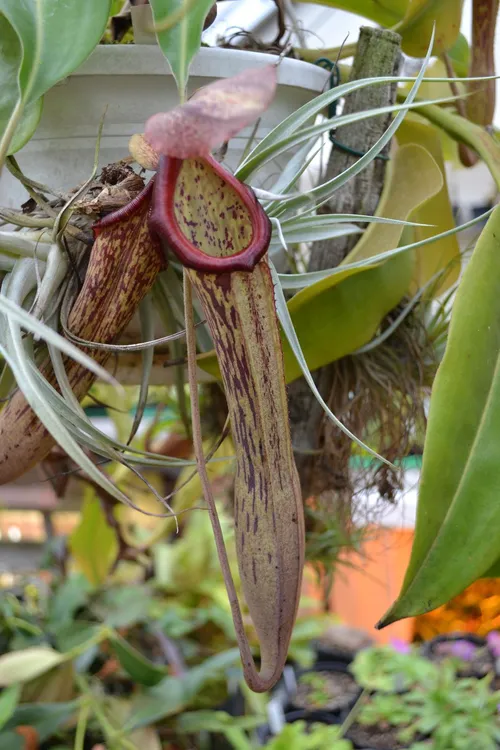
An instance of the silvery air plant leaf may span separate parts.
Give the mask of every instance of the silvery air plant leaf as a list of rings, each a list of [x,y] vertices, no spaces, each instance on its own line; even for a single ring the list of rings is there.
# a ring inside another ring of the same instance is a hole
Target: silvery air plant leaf
[[[69,307],[67,326],[72,334],[83,339],[109,344],[114,342],[128,324],[143,298],[148,292],[165,263],[157,241],[150,233],[147,219],[153,186],[151,182],[129,205],[104,219],[94,226],[95,239],[82,288],[78,294],[72,283],[68,284],[64,306]],[[43,460],[55,444],[56,439],[41,421],[36,411],[31,410],[21,387],[12,396],[0,413],[0,485],[12,481]],[[75,396],[80,400],[85,396],[95,379],[95,375],[75,360],[68,358],[65,362],[66,375]],[[54,388],[58,382],[48,355],[39,370]],[[101,365],[110,357],[109,351],[91,349],[86,352]],[[15,300],[21,305],[24,299]]]
[[[251,189],[232,176],[210,155],[210,150],[224,142],[256,118],[270,103],[276,87],[276,67],[269,66],[209,85],[173,111],[153,116],[146,125],[145,140],[160,156],[154,191],[150,226],[163,243],[167,254],[173,253],[183,265],[199,299],[212,334],[227,397],[236,452],[235,521],[236,544],[243,591],[261,645],[261,671],[257,672],[244,636],[235,620],[246,680],[252,689],[265,692],[281,677],[299,600],[304,558],[304,527],[301,492],[293,456],[289,425],[283,359],[273,286],[267,255],[271,234],[270,222]],[[135,139],[131,147],[137,159],[144,152],[150,167],[154,159],[141,140]]]

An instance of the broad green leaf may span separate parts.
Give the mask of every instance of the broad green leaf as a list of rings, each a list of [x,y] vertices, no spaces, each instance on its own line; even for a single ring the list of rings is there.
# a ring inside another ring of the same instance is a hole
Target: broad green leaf
[[[437,101],[450,95],[452,91],[449,80],[446,80],[446,67],[443,59],[437,58],[429,65],[419,91],[419,95],[422,99],[435,100]],[[443,154],[445,161],[450,161],[458,168],[462,167],[458,152],[458,144],[443,130],[438,128],[433,131],[438,134],[441,141]],[[460,94],[465,97],[466,93],[466,85],[462,81],[456,80],[454,86],[455,90]],[[410,112],[407,120],[426,122],[417,112]],[[408,84],[402,84],[401,91],[408,91]]]
[[[434,55],[439,55],[453,47],[457,41],[460,30],[463,0],[409,0],[406,12],[401,22],[393,29],[402,35],[402,49],[408,55],[415,57],[422,57],[427,53],[429,39],[435,30],[435,40],[432,51]]]
[[[86,578],[82,575],[75,574],[67,577],[50,598],[48,614],[51,625],[59,630],[69,623],[73,624],[73,620],[76,610],[83,606],[87,603],[90,591],[90,587]]]
[[[352,352],[364,345],[372,338],[384,316],[397,305],[408,290],[414,267],[414,257],[410,250],[376,266],[363,266],[357,269],[347,268],[343,273],[341,267],[334,273],[306,287],[288,302],[288,307],[301,347],[310,370],[314,370]],[[387,177],[385,189],[377,210],[377,215],[390,219],[405,221],[410,213],[438,193],[442,186],[442,175],[433,158],[420,145],[409,145],[398,150],[394,156]],[[376,256],[398,245],[404,224],[394,220],[394,223],[372,223],[345,262],[350,263]],[[291,382],[302,374],[300,368],[286,338],[282,336],[287,382]],[[213,354],[199,357],[199,365],[215,376],[218,370]],[[415,182],[415,169],[419,171],[419,180]]]
[[[293,324],[310,370],[314,370],[351,353],[371,340],[385,315],[399,303],[408,290],[414,267],[414,259],[411,253],[401,255],[386,263],[351,276],[337,284],[334,276],[331,283],[320,282],[312,295],[302,300],[301,293],[292,298],[288,305]],[[288,343],[283,342],[287,382],[291,382],[302,374]]]
[[[167,676],[166,669],[156,666],[136,649],[130,645],[127,641],[117,634],[110,637],[110,646],[118,659],[122,667],[130,676],[134,682],[151,687],[156,685]]]
[[[25,683],[48,671],[65,660],[65,656],[48,647],[39,647],[33,647],[18,651],[7,653],[0,657],[0,686],[5,687],[16,684]]]
[[[51,737],[67,722],[75,715],[79,705],[77,701],[72,701],[63,703],[48,703],[43,705],[29,704],[20,705],[16,709],[13,715],[6,725],[6,730],[13,729],[18,726],[32,726],[36,731],[40,742],[44,742]],[[4,750],[3,737],[3,732],[0,736],[0,747]]]
[[[15,684],[4,689],[0,695],[0,729],[2,729],[13,713],[19,700],[20,694],[20,684]]]
[[[74,666],[71,660],[67,660],[27,683],[23,687],[21,698],[21,703],[57,703],[71,700],[74,696]]]
[[[454,227],[455,223],[446,180],[446,176],[440,136],[435,128],[425,123],[412,119],[410,115],[401,125],[396,135],[399,144],[420,144],[432,155],[442,175],[443,183],[441,190],[422,206],[412,212],[411,216],[417,222],[426,223],[433,226],[412,228],[411,233],[414,240],[424,239]],[[440,269],[446,269],[442,283],[431,289],[432,296],[437,296],[445,292],[458,280],[460,272],[460,250],[457,235],[453,233],[439,241],[423,247],[415,251],[416,262],[415,273],[410,291],[416,294]]]
[[[404,220],[437,194],[442,188],[443,178],[440,170],[434,159],[424,147],[411,143],[398,149],[392,158],[387,171],[383,191],[375,214],[384,218]],[[375,257],[389,249],[398,246],[404,226],[400,224],[381,224],[373,223],[368,227],[363,236],[340,265],[345,266],[365,258]],[[313,291],[314,287],[310,287],[301,294],[310,295]],[[419,179],[415,181],[415,175],[418,171]],[[431,234],[438,233],[431,229]]]
[[[369,341],[375,333],[382,319],[401,299],[407,291],[414,263],[413,253],[404,254],[376,267],[368,268],[358,273],[336,274],[315,283],[295,295],[288,303],[289,311],[309,368],[313,370],[353,351]],[[387,176],[386,185],[376,213],[387,218],[405,220],[409,214],[431,197],[441,188],[442,180],[440,172],[431,156],[421,147],[412,146],[399,149],[394,156]],[[384,224],[372,223],[346,260],[346,263],[377,255],[398,244],[403,228],[401,224]],[[287,380],[294,380],[300,373],[288,343],[283,342]],[[418,166],[420,180],[415,185],[414,172]]]
[[[448,55],[452,63],[455,73],[460,77],[465,77],[469,75],[470,53],[470,48],[466,37],[460,32],[455,43],[448,51]]]
[[[109,525],[98,498],[94,494],[92,490],[86,490],[79,526],[72,533],[69,539],[69,547],[74,561],[78,568],[86,577],[91,584],[97,586],[103,584],[115,561],[118,553],[118,542],[115,530]]]
[[[171,68],[177,84],[181,99],[184,99],[189,72],[189,67],[201,44],[201,35],[205,19],[213,3],[213,0],[171,0],[150,0],[155,24],[159,25],[172,14],[177,13],[189,6],[187,11],[183,13],[180,21],[172,27],[164,31],[157,32],[158,43]]]
[[[472,582],[486,573],[499,557],[500,541],[500,507],[498,503],[498,488],[500,481],[500,466],[498,442],[500,410],[500,296],[498,292],[498,257],[500,250],[500,208],[497,207],[482,232],[456,294],[445,355],[434,382],[424,452],[415,535],[411,558],[399,598],[381,621],[382,625],[436,608],[460,592]]]
[[[143,586],[131,586],[114,587],[102,593],[92,606],[91,611],[108,626],[118,628],[129,627],[141,622],[148,621],[149,613],[153,600],[151,592]]]
[[[371,20],[383,26],[390,27],[397,23],[404,16],[408,4],[408,0],[389,0],[386,2],[377,2],[377,0],[301,0],[304,2],[308,2],[346,11],[363,17]]]
[[[89,649],[94,642],[94,640],[101,627],[99,624],[81,620],[65,620],[63,624],[59,627],[54,627],[55,640],[57,647],[61,652],[66,653],[73,649],[82,647],[89,642]]]
[[[4,16],[0,14],[0,132],[5,129],[14,108],[19,95],[18,84],[18,72],[21,64],[22,54],[22,48],[18,37],[12,26]],[[29,139],[37,127],[42,111],[42,98],[29,104],[25,109],[21,120],[12,134],[12,138],[10,142],[9,153],[13,153],[23,146],[25,142]]]
[[[435,42],[433,46],[433,54],[439,54],[454,48],[459,37],[463,0],[392,0],[388,2],[380,3],[373,0],[304,0],[304,1],[344,10],[365,17],[385,27],[392,28],[402,36],[402,49],[408,55],[421,58],[425,56],[435,24]]]
[[[76,0],[0,0],[0,91],[0,132],[4,134],[0,141],[0,165],[25,112],[26,118],[12,146],[18,148],[31,136],[40,113],[40,99],[46,91],[77,68],[90,54],[99,41],[107,23],[110,5],[109,0],[85,0],[85,4]],[[13,36],[17,35],[17,44]]]
[[[208,659],[200,665],[192,668],[185,675],[178,677],[166,677],[156,686],[146,691],[133,702],[131,716],[125,726],[127,731],[152,724],[169,716],[180,713],[188,706],[204,687],[212,681],[223,679],[224,672],[238,663],[240,657],[238,649],[233,649],[220,653]]]
[[[0,745],[2,748],[2,750],[26,750],[25,739],[19,734],[13,731],[6,731],[0,733]]]

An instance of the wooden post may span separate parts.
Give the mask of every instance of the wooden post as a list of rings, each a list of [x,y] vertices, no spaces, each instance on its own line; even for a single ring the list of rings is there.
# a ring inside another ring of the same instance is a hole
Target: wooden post
[[[330,434],[339,430],[326,420],[325,414],[304,380],[300,379],[289,387],[289,397],[292,438],[304,497],[330,489],[335,486],[336,467],[332,465],[328,450],[323,450]],[[386,30],[362,26],[350,80],[381,76],[393,76],[398,75],[401,59],[399,34]],[[377,158],[335,193],[324,212],[371,214],[375,211],[382,191],[386,165],[385,159]],[[390,115],[383,115],[339,128],[335,135],[335,141],[350,150],[363,154],[376,142],[386,129],[390,121]],[[350,237],[320,241],[314,244],[308,270],[314,271],[338,265],[357,242],[357,237]],[[393,104],[396,97],[396,84],[365,87],[348,96],[343,111],[350,113]],[[326,171],[327,180],[341,173],[359,158],[347,150],[333,146]],[[334,364],[319,369],[314,377],[322,396],[329,402],[333,381]],[[387,157],[387,146],[381,154]]]

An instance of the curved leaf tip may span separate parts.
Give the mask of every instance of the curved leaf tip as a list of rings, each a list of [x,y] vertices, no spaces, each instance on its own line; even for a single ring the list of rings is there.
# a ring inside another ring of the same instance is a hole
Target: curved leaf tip
[[[163,155],[182,159],[208,155],[211,150],[227,141],[258,118],[267,108],[274,98],[277,82],[277,69],[275,65],[269,65],[262,68],[254,68],[232,77],[217,81],[197,91],[189,101],[168,112],[155,114],[146,123],[145,138],[152,148]]]

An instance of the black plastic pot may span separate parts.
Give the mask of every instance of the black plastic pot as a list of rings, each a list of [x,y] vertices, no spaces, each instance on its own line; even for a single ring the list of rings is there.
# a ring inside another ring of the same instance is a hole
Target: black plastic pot
[[[313,644],[316,655],[315,666],[318,664],[334,663],[332,664],[342,664],[347,667],[353,660],[355,654],[339,648],[330,647],[322,645],[320,642],[314,642]]]
[[[225,701],[214,708],[217,711],[223,711],[235,718],[245,716],[245,698],[239,684],[233,684],[229,686],[229,694]],[[222,734],[216,733],[211,733],[208,747],[212,750],[232,750],[233,746]]]
[[[423,643],[421,647],[421,655],[432,661],[438,662],[447,657],[446,654],[439,654],[439,648],[441,644],[450,644],[460,641],[465,641],[479,649],[482,649],[482,659],[474,661],[463,660],[463,666],[457,672],[458,676],[482,678],[487,674],[494,671],[495,667],[495,660],[488,648],[486,639],[478,635],[467,633],[456,632],[439,635],[429,641]]]
[[[336,723],[342,723],[359,697],[362,691],[357,685],[353,676],[349,673],[346,663],[336,661],[334,662],[317,662],[312,669],[301,670],[297,672],[297,684],[304,674],[327,672],[328,673],[347,675],[352,678],[352,685],[356,688],[354,693],[345,696],[345,700],[336,708],[309,708],[296,704],[296,694],[288,694],[288,701],[284,708],[285,715],[301,713],[301,718],[311,722]]]

